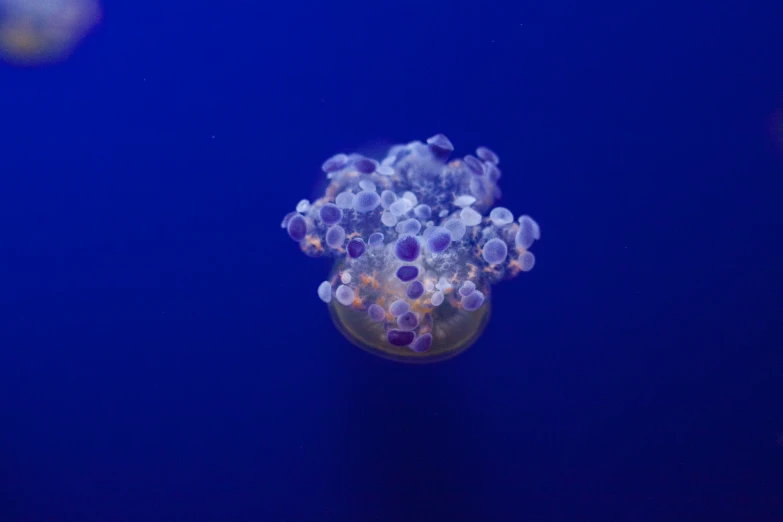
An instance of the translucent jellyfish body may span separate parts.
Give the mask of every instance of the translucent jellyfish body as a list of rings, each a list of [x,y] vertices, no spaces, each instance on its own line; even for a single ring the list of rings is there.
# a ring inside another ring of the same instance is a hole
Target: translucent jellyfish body
[[[101,9],[99,0],[0,0],[0,58],[11,63],[25,66],[46,64],[60,61],[68,57],[76,46],[99,21],[101,17]]]
[[[430,362],[447,359],[465,350],[479,337],[488,321],[491,305],[490,285],[532,269],[536,260],[529,248],[540,238],[540,226],[527,214],[517,220],[507,207],[492,207],[501,194],[497,184],[501,177],[498,155],[484,146],[460,159],[448,160],[454,148],[448,138],[439,134],[422,143],[417,141],[392,147],[384,158],[376,160],[357,154],[336,154],[321,165],[330,183],[322,197],[307,205],[301,204],[284,218],[282,226],[307,256],[328,255],[336,259],[331,275],[314,292],[325,302],[338,329],[354,344],[379,356],[405,362]]]

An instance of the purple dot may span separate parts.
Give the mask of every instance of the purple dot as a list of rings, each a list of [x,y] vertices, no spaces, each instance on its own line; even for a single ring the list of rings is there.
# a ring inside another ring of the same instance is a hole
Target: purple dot
[[[417,299],[421,297],[424,293],[424,288],[423,284],[419,281],[413,281],[408,287],[406,292],[408,297],[411,299]]]
[[[442,133],[439,133],[426,140],[428,145],[437,147],[450,152],[454,150],[454,147],[450,140]]]
[[[468,295],[462,298],[461,303],[464,309],[468,311],[473,311],[478,309],[483,303],[485,299],[484,294],[477,290],[475,290]]]
[[[406,265],[407,266],[402,266],[397,270],[396,275],[401,281],[407,282],[415,279],[418,275],[419,270],[416,266],[412,266]]]
[[[495,165],[499,164],[499,159],[496,153],[486,147],[481,146],[476,149],[476,154],[481,160],[489,163]]]
[[[294,240],[298,242],[302,241],[306,235],[307,231],[307,224],[305,218],[300,215],[292,216],[287,225],[287,230],[290,237]]]
[[[466,296],[473,292],[475,290],[476,286],[472,281],[468,280],[463,283],[464,284],[460,287],[459,292],[462,296]]]
[[[412,218],[399,222],[396,227],[397,232],[401,233],[410,234],[417,234],[421,229],[421,223],[416,219]]]
[[[418,319],[414,313],[409,311],[397,318],[397,322],[399,329],[403,330],[408,331],[414,330],[418,325]]]
[[[335,172],[339,170],[344,167],[348,160],[348,157],[344,154],[336,154],[330,158],[325,161],[322,165],[322,170],[326,173],[330,173]]]
[[[524,215],[519,218],[519,228],[515,237],[515,244],[519,247],[526,249],[530,248],[537,236],[537,225],[533,219],[526,215]]]
[[[377,163],[373,160],[366,158],[362,157],[355,161],[354,166],[359,173],[366,174],[370,174],[374,172],[377,167]]]
[[[450,230],[444,227],[435,227],[432,231],[427,240],[427,245],[429,250],[434,253],[440,253],[446,250],[452,242],[452,236]]]
[[[384,190],[381,192],[380,199],[381,205],[384,209],[388,209],[397,199],[397,197],[395,193],[389,190]]]
[[[439,133],[426,140],[430,150],[434,156],[442,161],[445,161],[454,149],[454,147],[450,140],[443,134]]]
[[[341,221],[342,217],[342,212],[336,205],[331,203],[327,203],[322,206],[319,211],[319,214],[324,224],[328,225],[332,225],[337,223]]]
[[[352,238],[349,242],[347,246],[347,250],[349,257],[354,258],[360,258],[367,248],[364,242],[361,238]]]
[[[415,352],[420,353],[427,351],[431,347],[432,341],[432,335],[428,333],[418,337],[409,347]]]
[[[402,299],[398,299],[392,303],[389,307],[389,311],[394,317],[398,317],[402,315],[410,310],[410,305],[406,301]]]
[[[492,238],[484,246],[482,250],[482,257],[487,263],[496,264],[502,263],[507,257],[508,250],[505,242],[498,238]]]
[[[428,220],[432,214],[432,210],[430,206],[425,204],[420,204],[414,208],[414,213],[419,219],[424,220]]]
[[[395,346],[406,346],[412,343],[415,337],[413,332],[393,329],[387,332],[387,339],[389,343]]]
[[[420,246],[415,236],[407,234],[401,236],[397,241],[395,245],[395,254],[401,261],[410,262],[414,261],[420,256]]]
[[[470,170],[473,174],[479,176],[483,175],[484,171],[484,167],[482,163],[479,159],[474,156],[470,155],[466,155],[463,159],[465,163]]]
[[[368,308],[368,314],[371,320],[377,322],[383,321],[385,317],[385,313],[383,308],[377,304],[371,304]]]
[[[293,217],[299,214],[295,211],[292,212],[289,212],[284,218],[281,224],[281,228],[287,229],[288,224]]]
[[[346,236],[345,231],[340,225],[332,225],[327,231],[325,235],[325,239],[328,246],[332,248],[340,248],[343,244]]]
[[[374,191],[363,190],[354,196],[353,201],[353,208],[360,212],[368,212],[377,208],[380,203],[380,196]]]

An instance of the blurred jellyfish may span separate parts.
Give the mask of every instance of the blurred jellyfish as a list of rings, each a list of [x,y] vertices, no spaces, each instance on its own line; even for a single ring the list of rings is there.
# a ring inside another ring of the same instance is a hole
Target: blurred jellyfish
[[[36,65],[57,62],[67,58],[76,46],[97,23],[101,17],[101,10],[98,0],[0,0],[0,54],[6,62],[21,65]]]
[[[540,227],[531,217],[523,214],[517,221],[506,207],[492,207],[500,192],[497,186],[500,175],[498,155],[486,147],[479,147],[475,154],[447,162],[454,146],[442,133],[426,141],[393,146],[380,162],[357,154],[336,154],[321,165],[331,183],[323,196],[312,203],[300,206],[284,218],[282,225],[308,256],[330,255],[337,258],[330,278],[319,285],[316,293],[328,306],[336,326],[353,343],[377,355],[399,361],[428,362],[446,359],[463,351],[475,341],[486,326],[490,310],[490,285],[533,268],[535,259],[529,247],[540,238]]]

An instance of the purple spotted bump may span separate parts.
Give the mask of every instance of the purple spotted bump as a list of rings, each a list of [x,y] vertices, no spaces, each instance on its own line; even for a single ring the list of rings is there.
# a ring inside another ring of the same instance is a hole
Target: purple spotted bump
[[[303,240],[307,233],[307,223],[304,217],[300,215],[295,215],[288,221],[287,226],[287,231],[290,237],[295,241],[299,242]]]
[[[402,315],[397,318],[397,323],[400,330],[411,331],[415,329],[418,325],[418,319],[415,313],[409,311]]]
[[[293,217],[299,214],[300,213],[293,211],[295,212],[289,212],[284,218],[281,224],[281,228],[287,229],[288,224]]]
[[[410,281],[414,279],[418,276],[419,271],[416,266],[405,265],[397,268],[396,276],[402,281],[406,282]]]
[[[346,237],[345,230],[339,225],[332,225],[326,232],[324,237],[326,242],[329,247],[334,248],[338,248],[342,247]]]
[[[350,240],[347,246],[347,250],[349,257],[354,258],[358,258],[362,256],[366,250],[366,245],[364,241],[360,238],[357,237]]]
[[[470,155],[466,155],[463,159],[465,163],[472,173],[478,176],[483,175],[484,171],[484,167],[482,163],[479,159],[474,156]]]
[[[418,233],[421,229],[421,223],[417,219],[411,218],[399,222],[396,226],[396,232],[403,234],[410,234],[414,235]]]
[[[362,157],[355,161],[354,166],[359,173],[366,174],[370,174],[374,172],[378,165],[377,162],[371,159]]]
[[[368,212],[373,210],[380,205],[380,196],[374,191],[363,190],[356,194],[353,198],[352,204],[354,209],[359,212]]]
[[[371,320],[377,322],[383,321],[385,317],[385,311],[380,305],[376,304],[371,304],[368,308],[368,314]]]
[[[483,303],[485,298],[483,293],[477,290],[475,290],[468,295],[463,297],[461,301],[463,308],[468,311],[472,311],[476,310],[481,307]]]
[[[418,204],[414,209],[414,213],[416,217],[422,220],[428,220],[432,214],[432,210],[430,206],[425,204]]]
[[[340,153],[335,155],[328,159],[322,164],[322,168],[323,172],[328,173],[332,173],[338,171],[343,168],[346,164],[348,160],[348,156],[344,154]]]
[[[406,294],[410,299],[417,299],[421,297],[424,293],[424,285],[419,281],[414,281],[409,284],[407,289]]]
[[[418,241],[414,235],[406,234],[399,237],[395,245],[395,253],[398,259],[402,261],[409,262],[415,261],[420,256],[420,246]]]
[[[469,295],[471,293],[475,290],[476,286],[472,281],[468,280],[467,279],[459,289],[459,291],[460,295],[465,296]]]
[[[476,149],[476,154],[478,158],[485,162],[495,165],[499,164],[499,157],[493,151],[486,147],[481,146]]]
[[[407,331],[392,329],[387,332],[387,339],[390,344],[401,347],[406,346],[412,343],[414,339],[415,335],[412,331]]]
[[[432,335],[428,333],[420,336],[416,338],[414,342],[410,344],[410,348],[415,352],[420,353],[425,352],[430,349],[432,342]]]
[[[389,311],[394,317],[398,317],[409,311],[410,307],[409,303],[402,299],[398,299],[389,305]]]
[[[326,203],[320,208],[319,213],[321,219],[324,224],[329,225],[333,225],[340,222],[342,218],[342,211],[335,204],[331,203]]]
[[[506,243],[502,240],[498,238],[491,238],[484,246],[482,250],[482,256],[485,261],[490,264],[498,264],[503,262],[507,257],[508,252]]]
[[[445,161],[454,149],[452,142],[443,134],[439,133],[429,138],[427,141],[428,146],[433,156],[442,161]]]
[[[450,230],[444,227],[435,227],[430,234],[427,240],[427,246],[430,251],[434,253],[441,253],[448,248],[452,241],[452,236]]]

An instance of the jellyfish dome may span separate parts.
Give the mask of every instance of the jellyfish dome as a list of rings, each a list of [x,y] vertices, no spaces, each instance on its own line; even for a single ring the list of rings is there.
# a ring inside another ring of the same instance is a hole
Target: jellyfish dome
[[[539,225],[527,214],[516,219],[507,207],[493,207],[500,194],[498,183],[501,176],[498,156],[485,146],[460,159],[448,160],[454,149],[447,137],[439,133],[423,143],[418,141],[391,147],[386,156],[378,160],[357,154],[337,154],[326,160],[321,167],[330,182],[323,196],[312,203],[303,200],[283,219],[282,226],[305,254],[315,257],[326,255],[336,259],[331,275],[312,293],[326,303],[336,326],[352,343],[379,356],[404,362],[432,362],[447,359],[465,350],[479,337],[488,321],[491,307],[491,285],[532,269],[536,260],[529,248],[540,238]]]
[[[76,46],[101,19],[101,7],[98,0],[0,0],[0,59],[15,65],[41,65],[59,61],[68,57]]]

